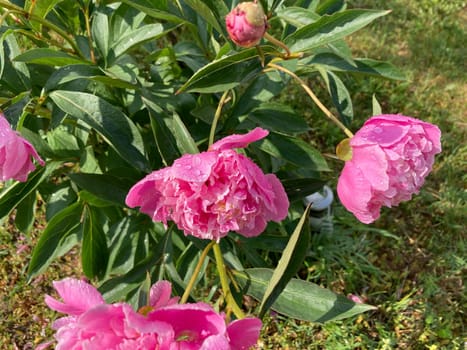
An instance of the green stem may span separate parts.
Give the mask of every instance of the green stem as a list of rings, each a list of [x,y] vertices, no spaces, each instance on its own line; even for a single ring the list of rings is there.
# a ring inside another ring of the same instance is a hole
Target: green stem
[[[218,122],[219,121],[223,106],[227,101],[227,97],[230,90],[226,90],[222,95],[217,107],[212,124],[210,132],[209,141],[208,147],[209,146],[210,147],[214,142],[214,137]]]
[[[96,63],[95,55],[93,45],[91,30],[90,26],[89,7],[87,7],[83,9],[84,16],[85,18],[86,30],[88,39],[88,43],[90,51],[90,58],[93,63]]]
[[[180,304],[186,303],[195,284],[197,278],[206,258],[209,251],[215,243],[215,241],[211,241],[204,249],[202,252],[198,262],[195,268],[188,284],[180,300]]]
[[[295,74],[286,68],[279,65],[272,63],[268,63],[268,67],[274,68],[287,74],[296,80],[310,97],[317,106],[322,110],[324,114],[336,124],[349,138],[353,137],[353,133],[336,117],[325,107],[304,81]]]
[[[45,26],[54,31],[58,34],[65,40],[66,40],[73,49],[81,58],[85,58],[81,51],[75,42],[69,37],[68,33],[63,30],[59,27],[52,23],[44,19],[33,14],[29,13],[20,7],[10,3],[9,1],[0,0],[0,5],[5,9],[9,10],[10,13],[17,13],[24,16],[30,20],[37,22]]]
[[[263,36],[264,38],[273,44],[278,46],[284,49],[286,53],[286,57],[290,57],[291,55],[291,53],[288,47],[281,41],[275,38],[268,33],[266,31]]]
[[[217,268],[219,275],[224,296],[227,302],[227,306],[232,309],[233,312],[238,319],[245,318],[245,314],[238,305],[235,300],[230,290],[229,283],[227,276],[226,269],[220,247],[217,243],[214,243],[213,247],[216,263]]]

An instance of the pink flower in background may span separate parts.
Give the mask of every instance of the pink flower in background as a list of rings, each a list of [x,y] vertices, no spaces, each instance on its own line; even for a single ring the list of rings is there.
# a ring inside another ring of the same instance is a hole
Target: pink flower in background
[[[379,115],[369,119],[350,141],[352,152],[352,159],[346,162],[338,181],[337,190],[341,203],[363,223],[371,223],[379,217],[381,206],[397,206],[400,202],[410,200],[413,193],[418,193],[426,177],[432,169],[435,154],[441,152],[441,145],[440,141],[441,133],[438,126],[412,118],[400,115]]]
[[[31,156],[33,158],[43,166],[45,164],[32,145],[15,131],[11,127],[4,115],[0,113],[0,181],[5,181],[10,179],[14,179],[22,182],[26,181],[29,173],[35,169],[35,167],[31,159]]]
[[[263,36],[267,28],[267,19],[261,4],[254,2],[243,2],[237,5],[226,17],[226,27],[231,40],[241,47],[251,47],[257,45]]]
[[[104,349],[108,350],[191,349],[246,350],[255,345],[259,337],[261,322],[258,318],[248,318],[234,321],[226,325],[224,316],[216,312],[210,305],[202,303],[188,304],[177,304],[178,298],[171,298],[171,284],[166,281],[160,281],[153,285],[150,291],[150,301],[143,314],[135,312],[127,303],[106,304],[101,295],[92,285],[80,280],[68,278],[58,282],[54,282],[54,286],[63,301],[61,302],[47,295],[46,302],[51,309],[70,315],[55,321],[52,327],[56,330],[57,349]],[[52,343],[48,342],[39,346],[42,350]]]
[[[265,228],[269,220],[280,221],[286,217],[289,203],[284,188],[276,176],[272,174],[264,174],[261,169],[248,158],[232,149],[245,147],[250,143],[266,137],[269,132],[259,127],[246,134],[228,136],[214,143],[208,151],[197,154],[187,154],[176,160],[173,165],[151,173],[132,187],[127,196],[126,203],[129,207],[140,207],[141,212],[150,215],[154,221],[160,221],[165,224],[171,219],[186,234],[205,239],[219,239],[227,235],[229,231],[235,231],[242,235],[249,237],[259,235]]]

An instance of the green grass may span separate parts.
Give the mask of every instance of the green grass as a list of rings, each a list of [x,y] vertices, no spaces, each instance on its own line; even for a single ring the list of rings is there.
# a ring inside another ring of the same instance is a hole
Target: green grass
[[[406,73],[408,81],[399,82],[363,77],[344,77],[353,94],[356,117],[352,127],[355,131],[371,113],[371,98],[375,93],[385,113],[401,113],[438,124],[442,131],[443,152],[438,156],[433,170],[420,194],[396,208],[384,209],[381,219],[368,230],[340,207],[335,208],[335,236],[314,236],[312,252],[302,276],[342,294],[358,294],[368,303],[378,306],[378,310],[343,321],[320,325],[286,319],[274,314],[267,321],[263,332],[262,349],[464,349],[467,331],[465,322],[467,301],[465,287],[467,267],[465,214],[467,210],[465,189],[467,169],[466,123],[467,119],[465,108],[467,92],[466,75],[467,12],[463,1],[440,0],[400,1],[349,1],[349,6],[393,10],[390,14],[348,40],[357,57],[370,57],[390,61]],[[44,294],[52,292],[51,281],[66,276],[81,276],[75,253],[55,263],[49,271],[30,284],[26,283],[25,272],[32,247],[41,231],[39,223],[30,237],[24,237],[6,222],[0,230],[0,297],[0,344],[2,349],[30,349],[51,335],[50,322],[55,316],[43,303]],[[312,118],[313,132],[309,134],[312,141],[330,151],[342,135],[326,128],[330,126],[310,104],[302,103],[304,113]],[[24,251],[16,252],[25,243]],[[342,164],[332,163],[337,169]]]

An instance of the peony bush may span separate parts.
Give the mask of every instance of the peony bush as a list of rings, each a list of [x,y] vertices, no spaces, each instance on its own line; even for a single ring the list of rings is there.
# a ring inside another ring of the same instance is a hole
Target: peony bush
[[[0,0],[0,180],[0,217],[12,216],[18,229],[27,234],[33,228],[35,208],[41,204],[46,224],[29,261],[28,274],[30,281],[43,273],[54,260],[78,245],[83,275],[54,282],[55,294],[45,296],[45,304],[64,316],[51,323],[55,340],[47,339],[37,348],[80,349],[254,349],[260,336],[263,317],[271,310],[293,318],[315,322],[335,321],[374,309],[357,298],[348,298],[297,277],[314,247],[310,245],[309,206],[304,207],[302,199],[326,186],[336,188],[341,204],[360,221],[368,224],[378,219],[382,207],[394,207],[419,192],[441,149],[441,132],[434,124],[398,114],[382,114],[376,102],[374,114],[357,130],[362,121],[354,119],[354,107],[341,75],[374,75],[389,79],[404,80],[404,75],[388,62],[350,57],[350,48],[344,38],[390,12],[348,8],[342,1],[277,1],[181,0],[176,2],[132,0],[107,2],[89,1],[16,2]],[[286,97],[293,84],[322,112],[312,118],[324,117],[344,134],[336,155],[344,161],[341,175],[329,166],[325,156],[309,142],[311,121],[296,113]],[[329,94],[332,105],[323,105],[312,89],[319,80]],[[258,302],[248,306],[243,302],[247,294]],[[199,281],[212,292],[205,295]],[[301,294],[300,306],[294,299]]]

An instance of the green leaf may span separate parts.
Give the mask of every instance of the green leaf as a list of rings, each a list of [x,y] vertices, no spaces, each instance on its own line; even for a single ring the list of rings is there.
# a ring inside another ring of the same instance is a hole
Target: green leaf
[[[272,102],[274,103],[264,103],[250,113],[248,115],[248,119],[256,124],[273,131],[289,134],[302,133],[310,130],[310,128],[304,119],[299,115],[288,105]]]
[[[81,263],[84,274],[90,279],[97,277],[99,278],[103,276],[107,268],[108,256],[108,249],[105,234],[97,218],[93,208],[85,204],[83,213],[82,234]]]
[[[28,233],[32,229],[34,222],[35,217],[36,201],[36,193],[37,192],[33,191],[18,205],[15,217],[15,225],[20,231],[24,233]]]
[[[375,94],[373,94],[372,99],[372,115],[374,116],[383,114],[382,113],[382,109],[380,104],[378,100],[377,99]]]
[[[29,174],[27,182],[17,182],[5,189],[0,194],[0,218],[7,216],[12,210],[28,196],[37,189],[37,188],[44,180],[48,178],[53,171],[60,165],[56,162],[50,162],[45,167],[41,167],[35,171]]]
[[[61,90],[57,90],[50,93],[50,97],[57,105],[61,109],[73,117],[83,121],[98,132],[115,151],[125,160],[136,168],[145,171],[149,171],[148,161],[145,157],[144,145],[141,134],[133,122],[121,111],[100,97],[86,93]]]
[[[196,144],[187,128],[177,113],[174,112],[173,117],[172,124],[173,134],[176,140],[181,154],[189,153],[192,154],[196,154],[200,152]]]
[[[138,262],[146,257],[148,249],[147,226],[151,225],[149,217],[140,215],[142,216],[126,216],[110,227],[108,235],[110,239],[108,267],[107,275],[120,275],[125,274],[133,268]]]
[[[215,10],[215,6],[214,8],[211,0],[211,4],[207,4],[205,0],[204,1],[198,0],[185,0],[184,2],[194,10],[198,14],[218,32],[224,34],[225,32],[224,27],[226,25],[218,20],[224,18],[224,16],[217,13],[213,13],[212,9]],[[218,3],[218,1],[215,2]]]
[[[154,24],[149,24],[128,32],[124,35],[116,42],[112,44],[111,50],[109,53],[109,62],[113,62],[117,58],[132,48],[136,46],[151,40],[154,40],[165,35],[177,27],[166,27],[159,23]]]
[[[150,299],[151,280],[151,276],[148,272],[144,281],[141,285],[137,293],[137,308],[138,310],[143,307],[149,305]]]
[[[128,181],[108,174],[97,174],[75,173],[73,174],[69,174],[70,179],[80,187],[102,199],[111,203],[121,206],[125,206],[125,199],[131,185]]]
[[[259,147],[260,149],[276,158],[285,160],[297,166],[317,171],[328,171],[330,170],[324,158],[319,151],[314,148],[309,144],[301,139],[294,137],[290,137],[275,133],[270,133],[266,139],[258,141]]]
[[[181,154],[180,154],[178,149],[177,142],[173,135],[168,128],[165,120],[169,118],[162,113],[155,112],[152,108],[148,107],[150,118],[151,126],[156,145],[162,160],[165,166],[171,165],[175,159],[179,158]],[[153,104],[148,100],[143,98],[143,102],[147,105]]]
[[[373,306],[364,304],[356,304],[344,296],[336,294],[329,290],[321,287],[313,283],[297,279],[292,279],[270,308],[279,313],[294,319],[321,323],[339,320],[353,316],[367,311],[377,309]],[[237,271],[234,272],[237,282],[246,290],[246,294],[250,295],[260,301],[274,272],[270,269],[258,268],[252,268],[241,272]]]
[[[107,14],[97,11],[93,14],[92,29],[92,37],[100,53],[107,63],[107,57],[109,50],[110,42],[109,44],[110,38],[109,40],[110,35],[109,30],[109,19]]]
[[[41,18],[46,18],[47,14],[59,3],[64,0],[56,0],[42,1],[26,0],[24,7],[29,13]],[[38,22],[34,21],[30,21],[27,23],[40,32],[43,25]],[[32,7],[32,12],[31,10]]]
[[[319,70],[326,83],[327,88],[330,95],[333,103],[338,112],[340,118],[343,123],[348,126],[351,122],[353,118],[353,106],[351,97],[346,87],[340,78],[335,74],[329,71],[325,71]]]
[[[15,57],[13,61],[19,62],[23,62],[31,64],[38,64],[54,66],[64,66],[74,64],[90,64],[90,62],[81,59],[75,56],[66,53],[62,51],[57,51],[52,49],[44,48],[35,48],[27,51]]]
[[[260,72],[262,68],[257,49],[251,48],[242,51],[213,61],[197,71],[178,91],[178,93],[185,91],[190,92],[212,93],[225,91],[233,88],[246,81]],[[272,51],[269,47],[262,47],[265,54]]]
[[[321,66],[326,69],[334,71],[338,71],[356,73],[382,77],[395,80],[406,80],[406,76],[398,69],[393,65],[387,62],[364,58],[357,58],[352,60],[351,62],[347,59],[333,53],[321,53],[311,57],[303,59],[301,63],[311,66]]]
[[[314,12],[308,9],[297,7],[290,6],[276,11],[278,17],[297,28],[300,28],[306,25],[308,25],[320,19],[320,16]]]
[[[299,29],[290,35],[285,39],[285,43],[292,52],[303,52],[310,51],[318,47],[328,44],[345,37],[364,27],[376,19],[389,13],[391,11],[380,11],[370,10],[353,9],[333,14],[323,16],[315,22],[305,26]]]
[[[17,95],[31,88],[30,73],[28,67],[25,63],[13,61],[13,58],[17,56],[22,52],[16,40],[13,30],[6,30],[4,34],[0,26],[0,81],[2,86],[6,86],[10,91]]]
[[[69,251],[72,247],[78,243],[81,223],[82,207],[80,203],[75,203],[58,212],[48,223],[45,229],[42,233],[33,251],[31,261],[28,270],[28,279],[30,280],[37,275],[43,272],[55,258],[60,256]]]
[[[262,318],[284,289],[293,276],[297,273],[303,262],[308,250],[310,239],[310,235],[309,226],[306,224],[310,206],[308,206],[302,216],[290,238],[288,243],[284,250],[264,293],[259,310],[259,317]]]
[[[282,184],[284,187],[290,202],[301,200],[308,195],[318,191],[322,189],[326,182],[322,180],[311,178],[302,178],[300,179],[289,179],[281,180]]]
[[[168,11],[167,6],[167,2],[159,0],[122,0],[122,2],[141,11],[154,18],[171,22],[179,23],[183,23],[185,20],[179,16]]]
[[[232,113],[233,116],[240,117],[246,114],[263,103],[269,101],[283,90],[285,86],[278,72],[272,71],[257,76],[247,87],[234,107]]]
[[[61,85],[72,81],[77,79],[88,78],[96,76],[102,74],[99,68],[94,66],[84,64],[75,64],[71,65],[67,65],[58,69],[50,76],[45,85],[44,88],[45,91],[49,91],[55,89]]]
[[[71,187],[69,181],[65,181],[67,182],[62,183],[61,187],[57,189],[54,185],[55,191],[47,198],[46,205],[46,220],[49,221],[59,212],[69,206],[75,202],[77,198],[76,194]]]

